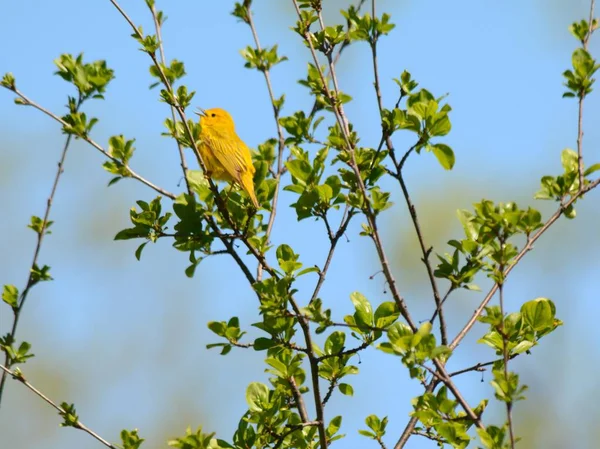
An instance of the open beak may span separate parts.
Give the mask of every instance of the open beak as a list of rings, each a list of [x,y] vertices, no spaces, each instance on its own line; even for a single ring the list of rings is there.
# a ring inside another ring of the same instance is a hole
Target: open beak
[[[195,110],[195,114],[197,114],[201,116],[205,116],[207,115],[205,110],[201,108],[198,108],[196,112]]]

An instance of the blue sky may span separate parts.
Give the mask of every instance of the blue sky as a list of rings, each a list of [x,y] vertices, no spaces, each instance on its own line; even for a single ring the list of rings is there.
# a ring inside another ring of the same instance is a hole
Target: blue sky
[[[244,393],[248,382],[267,380],[261,353],[240,350],[224,358],[204,347],[217,339],[205,328],[209,320],[225,320],[235,314],[246,327],[257,320],[255,298],[230,259],[218,256],[203,263],[192,280],[185,277],[186,255],[175,251],[167,241],[146,247],[141,263],[132,256],[137,242],[113,242],[114,234],[128,225],[128,210],[138,199],[151,200],[156,194],[128,179],[108,188],[109,175],[101,169],[102,155],[79,141],[71,149],[52,214],[55,225],[42,250],[41,262],[52,266],[53,282],[36,287],[29,296],[17,337],[31,342],[36,358],[22,368],[34,383],[56,400],[76,403],[83,422],[113,442],[122,428],[138,428],[152,448],[198,424],[228,440],[245,408]],[[588,1],[477,2],[378,1],[378,10],[390,12],[397,29],[381,42],[379,54],[384,103],[390,108],[398,95],[392,79],[407,69],[422,86],[437,95],[449,93],[453,130],[443,141],[454,148],[457,158],[455,170],[445,173],[429,153],[408,160],[408,181],[430,241],[438,252],[446,251],[445,240],[460,236],[455,211],[483,198],[531,204],[549,214],[554,206],[532,200],[541,175],[560,172],[560,150],[576,146],[577,102],[563,99],[562,76],[577,44],[566,29],[571,22],[588,16]],[[84,53],[86,60],[106,59],[116,74],[103,101],[89,102],[86,112],[100,118],[92,137],[104,146],[111,134],[137,138],[133,169],[171,191],[180,192],[180,174],[175,143],[161,136],[168,108],[157,100],[158,90],[150,90],[149,57],[138,50],[127,24],[108,1],[84,2],[26,0],[2,5],[0,73],[11,71],[25,95],[61,115],[71,88],[54,74],[53,60],[63,53]],[[575,382],[599,365],[597,316],[600,279],[597,192],[591,193],[579,207],[576,221],[557,223],[519,267],[507,287],[508,306],[515,310],[523,302],[543,295],[553,299],[565,324],[530,355],[513,363],[529,387],[529,401],[516,407],[516,418],[528,418],[528,427],[516,431],[529,437],[526,447],[565,447],[566,430],[593,417],[589,382]],[[234,2],[157,2],[168,17],[163,33],[167,58],[184,60],[188,75],[183,81],[197,92],[193,106],[226,108],[235,117],[238,133],[252,148],[274,135],[274,123],[262,74],[245,69],[239,50],[253,43],[249,29],[229,15]],[[64,138],[56,124],[35,110],[14,105],[10,92],[0,92],[0,200],[4,213],[0,250],[0,281],[23,287],[35,242],[33,233],[25,227],[31,215],[42,215]],[[353,379],[355,398],[335,397],[326,413],[329,418],[344,412],[345,447],[357,447],[365,441],[355,433],[369,413],[390,416],[388,445],[392,447],[406,422],[410,398],[419,394],[419,385],[409,380],[399,361],[372,350],[361,353],[360,375]],[[58,428],[58,417],[23,387],[9,381],[0,415],[0,441],[13,448],[100,447],[84,433]],[[290,1],[256,1],[255,21],[263,47],[276,43],[289,60],[272,70],[275,95],[287,94],[284,116],[313,103],[297,80],[304,77],[309,53],[290,28],[295,20]],[[350,242],[341,244],[322,295],[339,319],[351,312],[350,293],[359,290],[375,304],[387,300],[382,277],[368,278],[379,269],[371,243],[359,236],[360,219],[347,231]],[[418,321],[429,317],[430,299],[407,213],[394,183],[387,183],[399,207],[382,216],[384,235],[401,289]],[[343,53],[338,72],[342,89],[354,97],[346,109],[365,146],[377,146],[379,129],[368,46],[360,42]],[[284,192],[273,243],[289,243],[297,249],[306,265],[323,264],[325,240],[321,222],[296,222],[292,195]],[[600,101],[596,91],[585,101],[585,152],[590,163],[600,160]],[[455,368],[494,358],[486,347],[472,344],[485,330],[477,325],[471,337],[452,359]],[[477,293],[461,292],[452,300],[450,334],[455,335],[481,298]],[[489,375],[472,374],[458,381],[471,404],[490,396]],[[134,21],[150,31],[153,27],[143,1],[127,1],[122,4]],[[325,20],[332,25],[345,1],[327,1]],[[7,333],[12,317],[7,307],[0,307],[0,334]],[[493,400],[486,422],[502,422],[502,409]],[[14,420],[14,409],[26,414],[38,430],[32,433],[29,421]],[[582,430],[578,447],[586,447],[593,435]],[[394,143],[399,148],[411,145],[410,139],[399,134]],[[415,439],[407,447],[430,447],[427,441]],[[306,297],[314,279],[309,278],[299,296]],[[600,51],[597,35],[590,48],[597,57]]]

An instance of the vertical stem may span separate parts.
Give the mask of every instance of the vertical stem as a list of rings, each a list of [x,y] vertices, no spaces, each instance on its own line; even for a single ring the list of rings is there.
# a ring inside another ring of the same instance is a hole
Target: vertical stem
[[[68,134],[58,164],[58,168],[52,185],[50,194],[48,198],[44,215],[41,229],[38,234],[37,241],[26,285],[20,296],[17,307],[13,309],[14,317],[13,323],[10,334],[10,340],[14,341],[20,316],[28,296],[29,291],[34,284],[33,269],[37,265],[42,243],[45,235],[47,231],[50,214],[54,199],[61,176],[64,171],[64,165],[68,151],[72,138],[72,134]],[[4,387],[7,375],[7,371],[3,371],[0,381],[0,404],[1,404]],[[4,351],[6,352],[4,365],[10,370],[11,365],[8,351]],[[78,111],[83,100],[80,95],[75,111]]]
[[[504,283],[503,279],[498,283],[499,301],[502,320],[500,327],[500,331],[503,341],[503,367],[505,380],[508,384],[509,380],[508,361],[509,363],[508,344],[508,339],[504,329],[504,293],[503,289]],[[513,403],[511,399],[510,401],[506,402],[507,418],[508,425],[511,445],[511,449],[515,449],[515,441],[512,417],[512,411]],[[499,270],[500,274],[504,272],[504,266],[500,265]],[[501,239],[502,246],[504,243]]]
[[[301,312],[300,309],[294,299],[290,297],[289,301],[297,317],[305,339],[310,368],[312,388],[316,414],[320,448],[325,449],[328,447],[325,424],[324,407],[320,390],[318,369],[319,361],[315,354],[313,349],[312,338],[308,321]]]
[[[303,36],[310,50],[313,60],[318,71],[325,95],[330,102],[335,116],[342,133],[346,147],[346,150],[350,156],[349,166],[353,171],[359,188],[365,202],[363,212],[372,231],[372,237],[386,280],[387,281],[394,300],[399,308],[401,314],[413,331],[417,331],[417,327],[411,317],[403,297],[400,294],[396,284],[395,278],[393,277],[381,239],[378,228],[375,214],[371,208],[369,197],[366,187],[362,179],[361,174],[355,159],[354,148],[350,140],[350,133],[348,124],[343,107],[339,102],[338,96],[340,91],[338,85],[335,67],[330,53],[327,54],[328,64],[334,87],[334,95],[329,88],[325,79],[325,75],[321,69],[316,52],[308,31],[306,31]],[[297,0],[292,0],[299,19],[301,14]],[[325,27],[321,12],[318,10],[318,20],[323,30]]]
[[[280,183],[281,177],[284,171],[283,160],[283,154],[285,147],[285,140],[282,127],[279,123],[279,109],[276,105],[276,101],[270,77],[270,70],[262,70],[265,79],[267,87],[273,110],[273,113],[276,125],[278,137],[277,171],[275,173],[276,186],[272,202],[271,212],[269,218],[266,231],[267,243],[270,237],[276,216]],[[248,23],[251,29],[253,37],[257,50],[261,52],[261,47],[258,35],[255,27],[249,3],[246,7],[247,11]],[[263,266],[258,263],[257,274],[257,280],[261,281],[263,272]]]
[[[154,3],[148,3],[152,14],[159,46],[160,57],[162,64],[166,66],[166,60],[161,32],[161,25],[159,22]],[[187,190],[190,195],[194,195],[187,175],[188,169],[183,146],[178,139],[175,139],[177,143],[180,159],[180,163],[183,173]],[[170,107],[172,120],[174,125],[176,124],[176,112],[175,107],[171,105]],[[178,133],[176,125],[175,127],[175,133]]]
[[[583,151],[582,140],[583,142],[583,109],[584,99],[586,95],[585,91],[579,91],[578,114],[578,130],[577,139],[578,161],[578,167],[579,189],[583,189],[584,185],[584,174]],[[589,39],[593,30],[595,0],[591,0],[589,17],[588,30],[583,41],[583,48],[587,51]]]

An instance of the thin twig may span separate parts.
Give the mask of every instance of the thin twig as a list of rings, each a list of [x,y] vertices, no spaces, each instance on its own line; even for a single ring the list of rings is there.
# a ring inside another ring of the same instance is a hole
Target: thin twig
[[[333,393],[338,383],[338,379],[337,378],[333,378],[329,383],[328,389],[324,397],[322,402],[324,407],[327,404]]]
[[[469,372],[475,371],[480,372],[484,372],[485,370],[484,368],[492,365],[503,359],[498,359],[491,361],[482,363],[478,363],[472,366],[459,370],[449,373],[449,376],[452,377],[463,374]],[[511,360],[519,355],[521,353],[515,353],[509,356],[509,360]]]
[[[442,378],[442,382],[445,384],[455,397],[469,418],[474,422],[477,427],[481,429],[485,429],[485,427],[478,416],[474,412],[462,395],[446,371],[444,366],[441,361],[437,359],[433,359],[433,362]]]
[[[441,300],[438,307],[437,307],[429,321],[433,324],[439,312],[452,292],[456,290],[456,288],[452,285],[451,285],[444,296]]]
[[[419,244],[422,254],[422,260],[425,265],[432,290],[435,304],[439,315],[439,325],[442,345],[447,345],[448,341],[446,324],[443,310],[443,306],[433,268],[430,259],[432,248],[426,246],[421,226],[420,225],[416,208],[409,193],[401,170],[399,170],[397,178],[401,187],[418,239]]]
[[[376,440],[379,444],[382,449],[387,449],[387,448],[382,439],[380,439],[382,438],[378,436],[377,435]]]
[[[296,382],[293,376],[288,379],[288,381],[292,390],[292,394],[299,412],[300,417],[303,423],[307,423],[310,422],[307,411],[305,402]]]
[[[414,413],[408,422],[398,441],[394,447],[394,449],[402,449],[408,441],[413,433],[414,429],[418,422],[418,417]],[[433,392],[438,382],[434,379],[427,385],[425,389],[424,394]]]
[[[330,247],[323,268],[318,272],[319,277],[310,300],[310,302],[314,301],[317,297],[324,282],[334,254],[335,250],[340,239],[344,234],[354,214],[354,209],[346,205],[340,225],[340,226],[335,234],[333,234],[325,215],[323,220],[325,221],[330,239]]]
[[[318,425],[319,442],[322,449],[326,449],[328,446],[324,415],[324,406],[320,390],[319,377],[319,362],[313,350],[312,337],[310,331],[309,323],[307,319],[303,318],[299,307],[293,297],[289,297],[289,302],[297,316],[305,341],[308,351],[307,355],[309,362],[312,386],[313,397]]]
[[[333,66],[337,65],[345,49],[353,42],[348,38],[341,43],[335,57],[333,57]],[[316,97],[314,103],[308,116],[312,118],[321,108]],[[356,7],[356,11],[360,12],[366,0],[359,0],[359,1]],[[348,22],[348,26],[350,25]]]
[[[509,385],[509,376],[508,363],[510,359],[508,347],[509,341],[504,328],[504,316],[505,312],[504,305],[504,281],[502,278],[498,284],[500,312],[502,319],[500,323],[499,329],[503,342],[503,367],[505,382]],[[511,445],[511,449],[515,449],[515,440],[512,417],[512,413],[513,401],[512,400],[506,401],[507,421]],[[504,239],[501,235],[500,240],[501,247],[503,247],[505,243]],[[498,270],[502,273],[504,270],[502,265],[500,265]]]
[[[317,358],[319,362],[329,358],[342,357],[355,354],[365,349],[371,345],[372,341],[365,341],[360,345],[354,348],[346,350],[342,350],[337,353],[331,354],[325,354]]]
[[[578,170],[579,184],[580,188],[583,188],[584,182],[584,172],[583,151],[583,147],[582,143],[583,139],[583,111],[584,99],[586,95],[584,88],[579,92],[578,111],[578,129],[577,138],[578,160]],[[593,31],[595,0],[591,0],[589,17],[588,30],[583,40],[583,47],[587,52],[589,39]]]
[[[29,382],[25,378],[20,372],[18,373],[13,371],[2,365],[0,365],[0,369],[2,369],[4,374],[10,375],[14,379],[22,383],[33,392],[50,405],[62,416],[64,416],[68,413],[61,407],[54,402],[36,388]],[[77,420],[71,427],[82,430],[90,435],[107,447],[113,449],[119,449],[118,446],[112,444],[84,425],[81,421]]]
[[[278,137],[277,170],[275,174],[275,178],[276,184],[271,206],[271,210],[265,234],[268,245],[276,215],[281,177],[284,172],[283,157],[283,153],[285,149],[285,140],[282,127],[279,122],[279,115],[280,111],[276,104],[276,101],[270,77],[270,73],[268,69],[262,70],[264,76],[272,106]],[[253,21],[252,12],[250,8],[251,2],[248,2],[246,7],[248,20],[248,24],[250,27],[257,50],[261,52],[261,47],[258,35]],[[259,282],[262,278],[263,267],[259,264],[257,270],[257,279]]]
[[[441,341],[443,345],[447,345],[447,330],[438,287],[433,268],[429,259],[432,250],[425,243],[422,230],[419,222],[417,212],[405,183],[402,172],[402,168],[408,156],[416,146],[416,144],[406,153],[401,162],[401,165],[396,165],[397,173],[397,179],[401,186],[402,190],[418,239],[422,254],[422,260],[425,265],[430,282],[436,307],[439,311],[440,317],[440,329]],[[384,111],[379,75],[377,53],[377,49],[378,35],[369,41],[372,53],[374,80],[374,85],[380,117],[382,117]],[[391,155],[395,153],[391,138],[382,123],[382,136],[380,148],[384,140]],[[376,17],[376,0],[371,0],[373,21]]]
[[[419,430],[413,430],[411,434],[416,435],[422,436],[433,441],[435,441],[439,443],[446,443],[446,440],[445,440],[441,437],[434,434]]]
[[[307,30],[303,36],[308,46],[319,75],[325,94],[329,101],[343,136],[347,151],[350,156],[350,162],[349,164],[355,175],[359,188],[364,200],[364,213],[372,232],[372,236],[384,274],[389,285],[393,298],[397,305],[402,315],[413,331],[418,330],[410,315],[404,299],[400,294],[397,287],[395,279],[392,274],[379,232],[374,212],[372,211],[368,194],[355,158],[354,148],[350,141],[350,133],[348,124],[343,107],[336,99],[340,92],[331,53],[327,54],[329,69],[333,83],[333,89],[334,95],[328,87],[324,73],[320,66],[316,51]],[[301,18],[300,8],[296,0],[292,0],[299,19]],[[325,27],[321,12],[318,11],[319,22],[323,30]]]
[[[48,110],[31,100],[17,89],[9,89],[21,98],[26,106],[31,106],[47,115],[56,121],[60,123],[63,127],[67,127],[68,125],[64,120]],[[128,166],[124,166],[128,171],[128,176],[141,182],[162,195],[171,199],[175,199],[176,195],[168,191],[157,186],[148,180],[139,175]],[[106,150],[87,135],[79,136],[78,137],[85,141],[99,151],[110,160],[121,164],[122,162],[115,158]]]
[[[285,433],[284,433],[278,437],[278,441],[276,443],[273,447],[273,449],[277,449],[281,447],[285,438],[289,435],[298,430],[300,430],[306,427],[317,426],[320,424],[316,421],[308,421],[288,427]]]
[[[166,66],[166,60],[163,43],[161,25],[158,18],[154,2],[149,2],[148,4],[152,15],[159,46],[160,57],[162,64]],[[186,184],[187,190],[190,195],[194,195],[188,177],[188,168],[184,152],[184,147],[176,137],[176,141],[180,158],[180,163]],[[174,107],[170,104],[171,117],[175,125],[176,123],[176,112]],[[178,128],[174,127],[176,135],[178,132]]]
[[[26,285],[21,294],[16,307],[13,307],[14,318],[10,334],[9,335],[9,340],[14,342],[20,316],[28,296],[28,293],[35,283],[34,278],[34,270],[38,263],[38,259],[44,237],[48,230],[50,214],[54,199],[61,176],[64,171],[64,165],[73,135],[69,134],[66,138],[58,164],[58,166],[47,202],[40,231],[37,235],[37,241]],[[2,401],[4,386],[6,381],[7,373],[5,370],[0,381],[0,405]],[[5,360],[5,364],[9,369],[11,366],[10,359],[8,351],[6,351]],[[76,113],[82,104],[83,100],[80,94],[75,110]]]

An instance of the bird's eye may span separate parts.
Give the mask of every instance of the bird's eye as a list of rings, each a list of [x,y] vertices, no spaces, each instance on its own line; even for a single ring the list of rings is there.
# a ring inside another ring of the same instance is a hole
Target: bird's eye
[[[216,117],[216,115],[217,114],[213,113],[212,112],[211,117]]]

